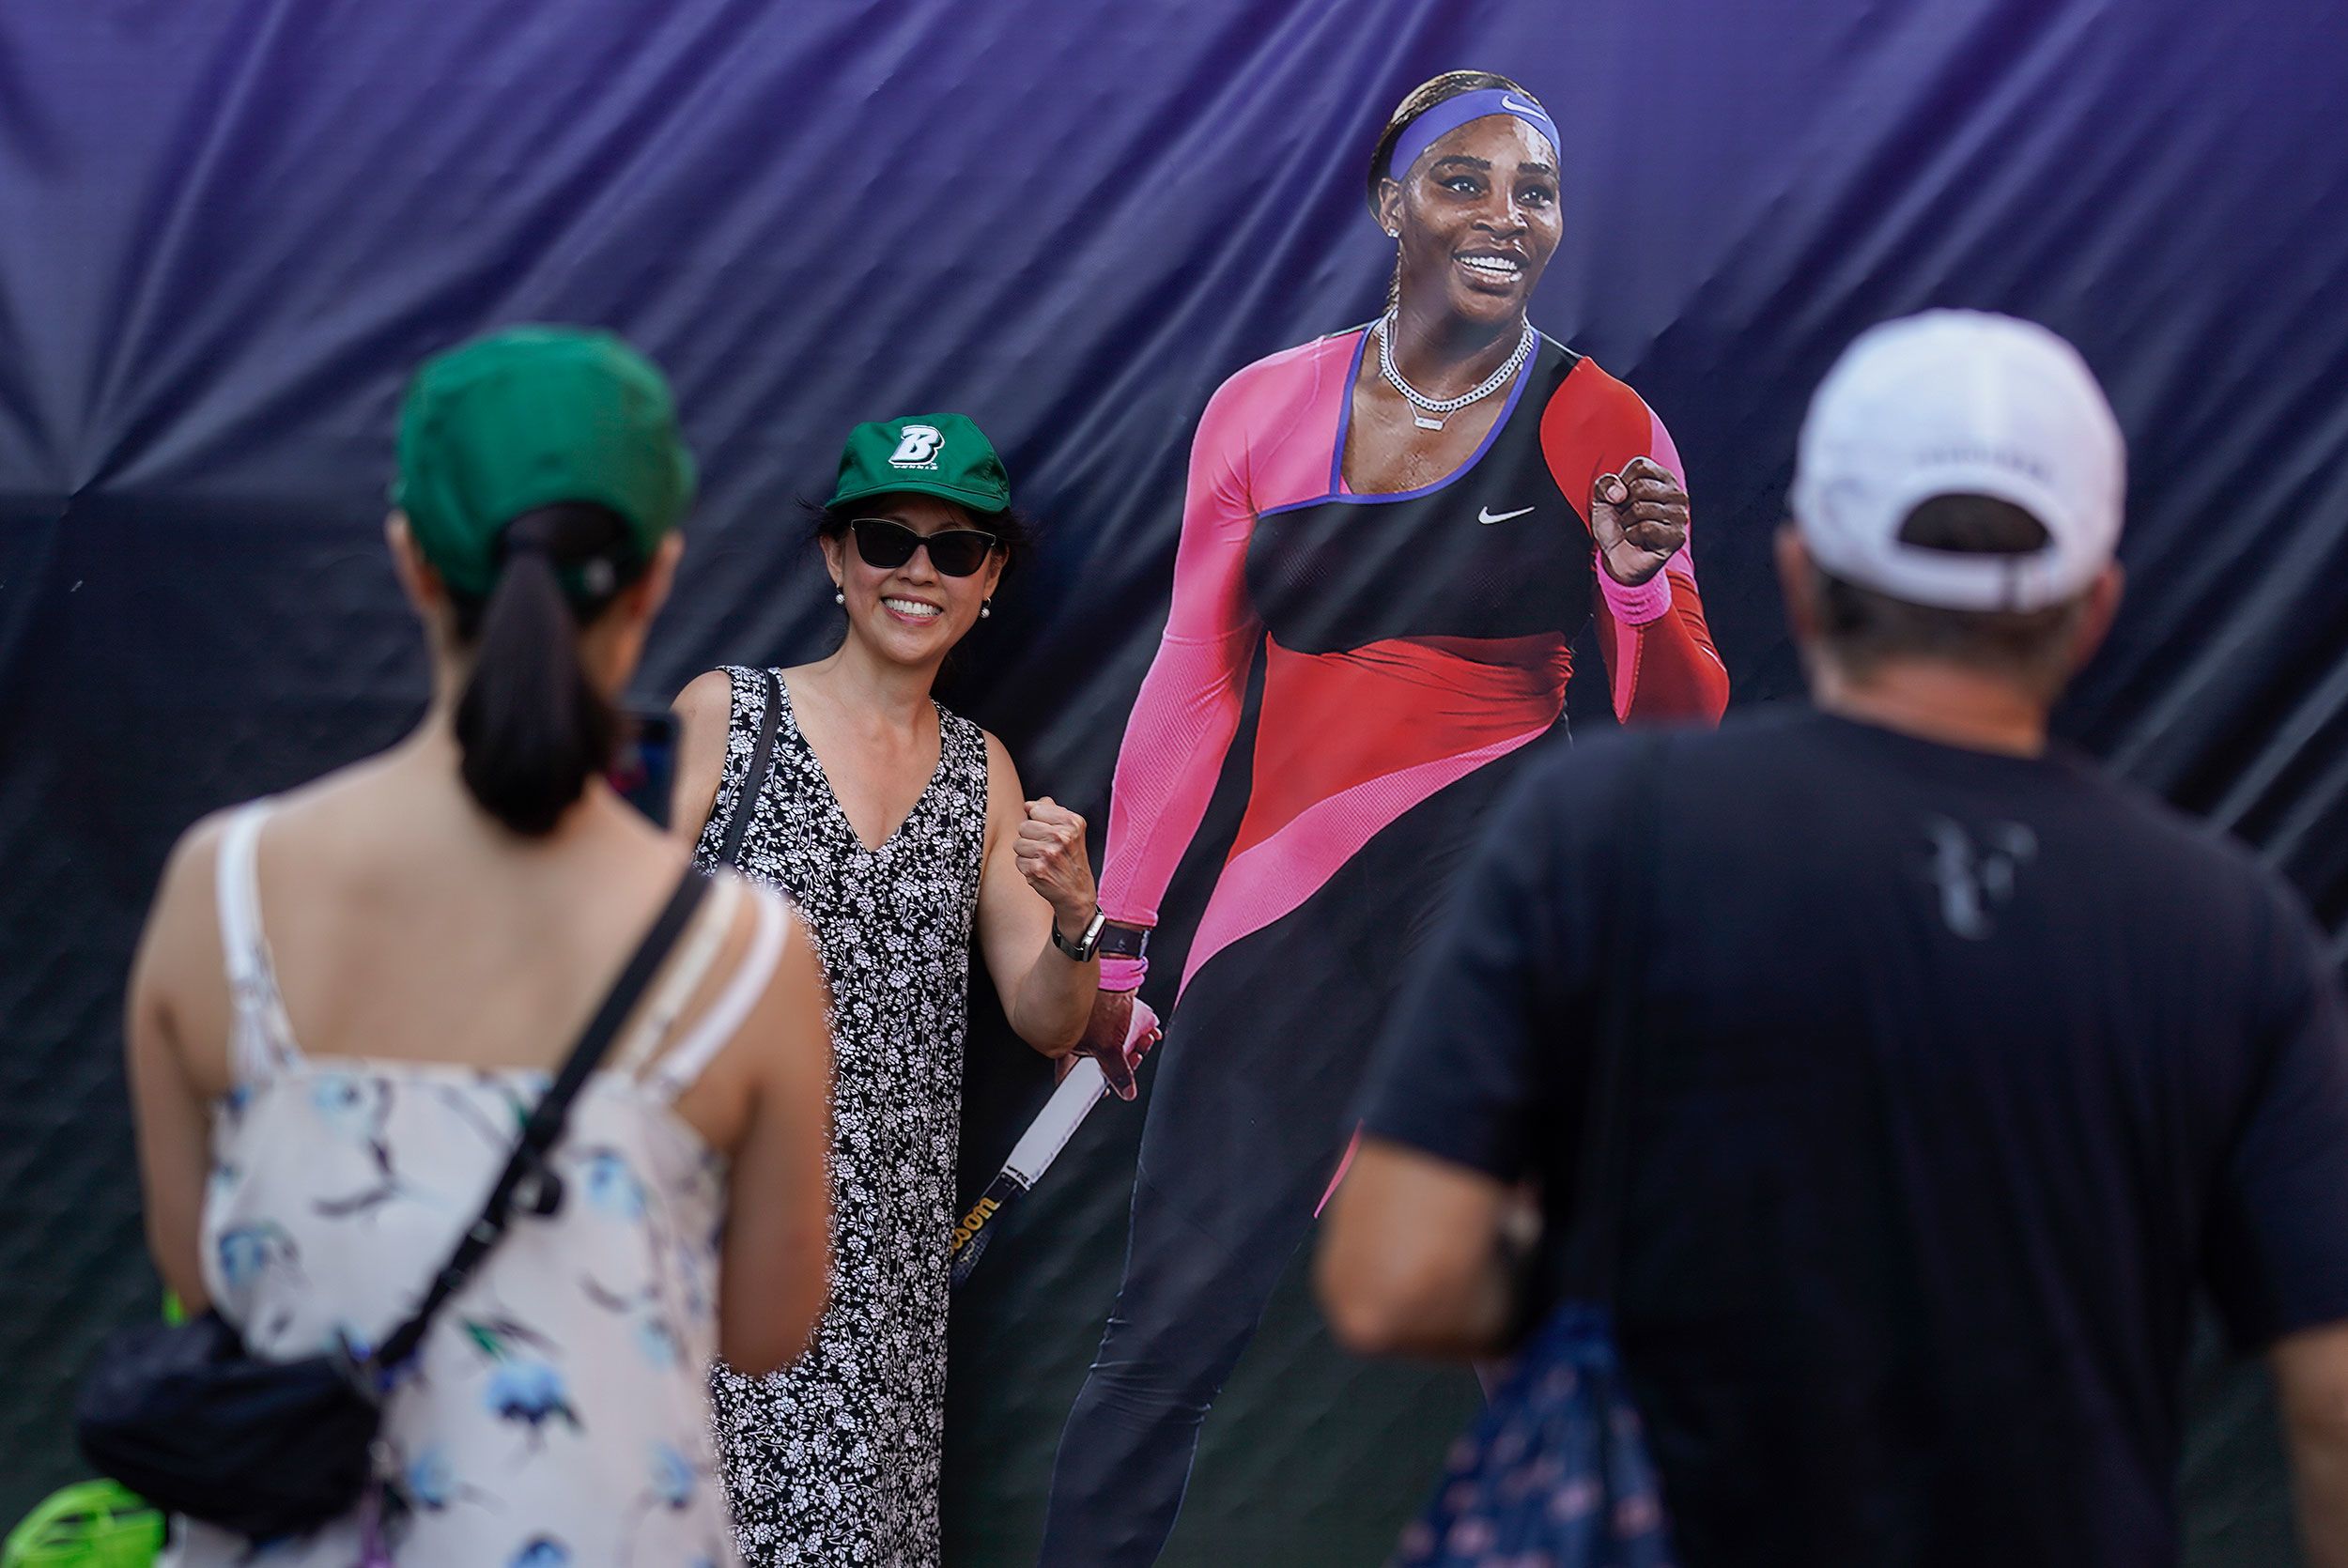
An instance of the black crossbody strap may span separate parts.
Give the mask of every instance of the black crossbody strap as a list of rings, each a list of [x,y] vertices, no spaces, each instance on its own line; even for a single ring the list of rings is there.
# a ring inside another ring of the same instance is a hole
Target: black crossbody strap
[[[1599,906],[1605,928],[1598,943],[1600,1024],[1592,1067],[1574,1207],[1577,1219],[1568,1252],[1568,1285],[1575,1298],[1613,1307],[1621,1253],[1630,1139],[1624,1125],[1642,1012],[1641,940],[1647,932],[1661,835],[1652,810],[1664,769],[1665,739],[1642,737],[1642,753],[1627,769],[1625,798],[1614,813],[1615,896]]]
[[[460,1239],[413,1315],[370,1359],[375,1370],[395,1369],[407,1361],[423,1341],[436,1314],[459,1289],[507,1232],[517,1191],[527,1178],[546,1179],[544,1159],[563,1135],[573,1100],[601,1061],[711,886],[708,877],[689,869],[609,992],[554,1080],[527,1118],[514,1150],[478,1216]]]
[[[783,693],[779,676],[770,669],[765,672],[766,692],[755,749],[734,801],[725,838],[718,858],[719,866],[736,867],[767,777],[771,770]]]

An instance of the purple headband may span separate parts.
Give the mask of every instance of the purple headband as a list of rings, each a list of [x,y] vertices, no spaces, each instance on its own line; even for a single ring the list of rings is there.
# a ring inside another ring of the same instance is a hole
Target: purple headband
[[[1537,129],[1550,142],[1554,157],[1563,146],[1553,121],[1539,105],[1506,89],[1490,88],[1464,93],[1438,103],[1414,119],[1397,139],[1386,173],[1399,182],[1417,160],[1435,141],[1471,120],[1496,115],[1512,115]]]

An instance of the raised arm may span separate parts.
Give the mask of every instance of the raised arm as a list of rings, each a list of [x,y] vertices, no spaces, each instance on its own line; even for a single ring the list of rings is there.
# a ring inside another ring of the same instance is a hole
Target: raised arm
[[[1595,626],[1616,716],[1624,721],[1718,721],[1728,700],[1728,675],[1711,638],[1696,584],[1684,465],[1665,426],[1629,388],[1586,361],[1543,418],[1541,437],[1552,475],[1568,499],[1583,509],[1597,548]]]
[[[1027,801],[1015,767],[999,740],[986,735],[989,768],[988,824],[977,920],[981,953],[1014,1031],[1044,1055],[1063,1056],[1076,1044],[1089,1018],[1099,985],[1099,959],[1077,962],[1052,940],[1054,926],[1072,944],[1079,942],[1098,905],[1082,818],[1048,798]]]

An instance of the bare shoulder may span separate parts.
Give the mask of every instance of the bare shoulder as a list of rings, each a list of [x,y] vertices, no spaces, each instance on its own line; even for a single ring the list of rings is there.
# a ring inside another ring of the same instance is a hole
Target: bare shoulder
[[[672,711],[684,721],[689,731],[705,731],[713,729],[721,733],[731,722],[733,704],[733,676],[726,669],[714,669],[697,676],[683,688],[672,705]]]
[[[133,961],[129,1000],[133,1012],[151,1018],[190,1014],[196,1021],[224,1012],[225,988],[216,896],[219,861],[227,829],[239,807],[207,815],[181,835],[166,857]]]
[[[181,834],[165,859],[150,915],[150,931],[190,911],[200,914],[209,911],[222,844],[231,822],[243,807],[218,809],[196,822]]]
[[[981,733],[986,749],[990,800],[990,814],[1002,809],[1006,797],[1014,807],[1024,799],[1019,772],[1007,747],[994,732],[981,730]]]
[[[994,732],[981,730],[987,760],[986,839],[990,854],[1005,834],[1015,835],[1016,824],[1025,818],[1025,792],[1016,767],[1007,747]]]
[[[675,782],[671,806],[671,819],[678,831],[698,836],[714,808],[722,779],[733,720],[734,676],[728,669],[708,669],[687,684],[671,706],[680,728]]]
[[[989,769],[991,774],[1000,771],[1009,771],[1015,776],[1016,770],[1007,747],[994,732],[981,729],[980,732],[986,748]]]

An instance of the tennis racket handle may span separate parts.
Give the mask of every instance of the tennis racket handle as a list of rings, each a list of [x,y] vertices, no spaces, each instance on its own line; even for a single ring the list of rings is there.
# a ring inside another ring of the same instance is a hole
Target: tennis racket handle
[[[953,1229],[950,1252],[959,1268],[966,1271],[965,1257],[973,1261],[992,1234],[987,1223],[1000,1208],[1026,1189],[1012,1173],[1006,1171],[997,1175]]]
[[[995,1234],[992,1228],[983,1228],[968,1233],[968,1239],[961,1243],[951,1254],[950,1269],[950,1288],[958,1287],[965,1283]]]
[[[1023,1188],[1032,1188],[1108,1090],[1099,1061],[1087,1056],[1073,1068],[1014,1146],[1005,1163],[1004,1174],[1015,1177]]]

